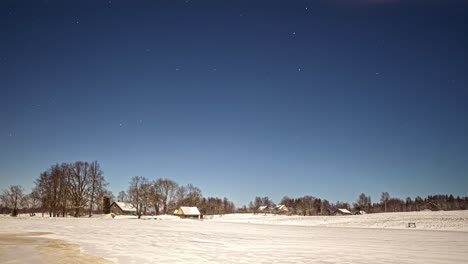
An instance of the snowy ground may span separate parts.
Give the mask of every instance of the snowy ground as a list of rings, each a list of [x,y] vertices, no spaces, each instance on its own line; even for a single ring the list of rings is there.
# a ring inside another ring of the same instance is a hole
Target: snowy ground
[[[88,218],[62,218],[22,217],[16,218],[0,216],[0,232],[32,231],[55,232],[50,237],[80,244],[85,253],[103,257],[119,263],[291,263],[468,263],[468,211],[444,212],[394,213],[339,217],[308,217],[240,214],[219,216],[204,221],[188,220],[180,220],[171,216],[163,216],[161,220],[150,219],[144,220],[123,218],[113,219],[107,216]],[[405,227],[408,222],[416,222],[417,229],[409,229]]]
[[[218,216],[213,216],[212,221],[217,221],[239,223],[283,225],[314,226],[335,227],[381,228],[402,229],[407,229],[408,223],[416,223],[416,229],[421,230],[460,231],[464,231],[468,232],[468,210],[463,211],[429,211],[396,213],[385,213],[347,216],[289,216],[266,214],[238,214]]]

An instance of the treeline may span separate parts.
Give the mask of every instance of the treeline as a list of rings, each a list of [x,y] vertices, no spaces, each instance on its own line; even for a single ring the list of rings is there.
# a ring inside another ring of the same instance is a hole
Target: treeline
[[[372,203],[372,199],[364,193],[360,194],[356,202],[352,204],[338,201],[334,203],[311,196],[307,196],[296,198],[283,197],[279,204],[284,205],[288,208],[288,214],[301,215],[334,215],[340,209],[346,209],[354,213],[364,212],[369,213],[394,212],[403,212],[429,210],[433,211],[444,210],[468,210],[468,197],[455,197],[452,195],[430,195],[425,198],[418,196],[414,199],[408,197],[404,200],[396,198],[391,198],[388,192],[383,192],[380,198],[380,202]],[[263,206],[270,208],[274,208],[275,204],[269,197],[255,197],[254,201],[250,202],[249,207],[239,208],[240,212],[258,213],[263,212],[259,209]]]
[[[15,185],[4,191],[1,197],[2,205],[2,214],[9,210],[12,215],[17,215],[20,209],[24,213],[34,214],[40,212],[43,214],[47,214],[52,217],[65,216],[69,214],[75,216],[90,215],[96,211],[102,211],[102,203],[103,197],[111,195],[106,188],[108,184],[105,179],[99,164],[97,161],[89,162],[78,161],[73,163],[65,163],[53,165],[48,169],[40,174],[35,181],[35,186],[29,194],[25,194],[23,186]]]
[[[234,213],[236,209],[233,203],[226,198],[221,199],[212,197],[204,198],[201,190],[191,184],[185,185],[180,185],[169,179],[165,179],[161,178],[150,181],[147,177],[136,176],[130,179],[128,191],[120,191],[117,197],[117,201],[126,202],[133,204],[137,211],[137,215],[156,214],[171,214],[176,209],[181,206],[197,206],[202,214],[219,214]]]
[[[226,198],[208,197],[203,197],[201,189],[190,184],[183,186],[169,179],[157,179],[152,181],[145,177],[137,176],[130,179],[128,191],[120,191],[116,198],[107,188],[108,184],[98,161],[88,162],[78,161],[73,163],[64,163],[54,165],[39,175],[31,192],[26,194],[24,188],[19,185],[11,186],[0,195],[0,213],[7,213],[15,216],[19,213],[28,213],[32,215],[38,213],[47,214],[51,217],[63,217],[71,215],[76,217],[86,215],[90,216],[94,213],[103,213],[106,206],[115,201],[130,202],[137,210],[137,215],[154,214],[171,214],[180,206],[197,206],[202,214],[222,214],[233,213],[237,210],[234,204]]]
[[[15,216],[19,213],[27,213],[34,215],[39,212],[54,217],[71,215],[76,217],[96,213],[104,213],[105,204],[108,208],[112,201],[119,201],[131,203],[136,208],[138,216],[149,214],[171,214],[180,206],[197,206],[201,213],[206,215],[217,214],[225,214],[237,212],[244,213],[254,213],[265,212],[262,208],[275,208],[275,203],[268,197],[256,197],[249,205],[236,209],[235,205],[227,198],[203,197],[201,190],[191,184],[181,185],[169,179],[162,178],[151,180],[145,177],[137,176],[130,179],[128,189],[120,192],[116,198],[107,188],[108,184],[104,177],[104,173],[97,161],[89,162],[78,161],[73,163],[56,164],[40,174],[35,181],[35,185],[30,193],[26,193],[23,187],[19,185],[14,185],[3,191],[0,197],[0,213],[7,213]],[[334,215],[338,209],[347,209],[352,212],[378,213],[383,212],[402,212],[428,210],[468,210],[468,197],[455,197],[451,195],[431,195],[424,198],[419,196],[414,199],[409,197],[404,200],[390,197],[389,193],[382,192],[379,202],[373,203],[371,197],[363,193],[359,195],[355,203],[339,202],[334,203],[311,196],[306,196],[295,198],[283,197],[279,204],[284,205],[288,208],[287,214],[306,215]],[[270,210],[271,213],[279,210]]]
[[[337,208],[341,208],[342,203],[332,204],[326,200],[324,200],[311,196],[307,196],[296,198],[290,198],[286,196],[281,199],[280,205],[285,205],[288,209],[287,214],[302,215],[306,216],[309,215],[333,215]],[[255,197],[254,201],[250,202],[248,207],[244,206],[241,210],[241,212],[252,213],[263,213],[266,211],[261,209],[261,207],[265,207],[269,208],[266,212],[274,212],[274,210],[269,210],[277,205],[268,197]]]
[[[371,207],[368,210],[373,213],[384,212],[402,212],[413,211],[430,210],[434,211],[443,210],[447,211],[450,210],[468,210],[468,197],[455,197],[452,195],[430,195],[424,198],[418,196],[414,199],[408,197],[404,200],[396,198],[391,198],[387,193],[383,193],[381,197],[381,203],[373,203]]]

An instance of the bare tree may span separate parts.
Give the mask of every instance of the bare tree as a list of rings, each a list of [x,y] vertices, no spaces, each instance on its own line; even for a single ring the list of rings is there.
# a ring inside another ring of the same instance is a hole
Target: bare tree
[[[179,186],[181,187],[177,188],[176,195],[175,193],[176,203],[177,207],[184,205],[185,205],[187,196],[187,188],[184,186]]]
[[[357,202],[355,205],[355,209],[358,210],[362,210],[369,211],[369,209],[371,205],[371,197],[369,196],[367,196],[363,193],[361,193],[358,198]]]
[[[147,187],[149,184],[149,182],[147,178],[140,176],[136,176],[132,178],[131,178],[128,192],[129,200],[133,205],[136,208],[137,212],[138,218],[141,218],[141,215],[143,211],[143,208],[145,204],[145,194]]]
[[[74,216],[76,217],[80,216],[80,210],[85,206],[87,202],[87,198],[90,193],[90,186],[91,180],[89,168],[89,163],[79,161],[72,164],[71,163],[70,172],[68,176],[68,190],[74,211]]]
[[[30,194],[25,195],[21,201],[21,206],[22,204],[23,209],[26,209],[30,215],[30,216],[34,216],[37,209],[40,201],[40,197],[38,192],[35,187]]]
[[[35,182],[36,186],[35,188],[40,198],[42,211],[48,210],[50,216],[58,217],[61,212],[64,217],[66,209],[68,196],[68,176],[70,169],[68,164],[64,164],[60,165],[57,164],[52,166],[47,170],[45,172],[41,173],[39,178]]]
[[[200,204],[202,196],[202,192],[199,188],[192,185],[193,184],[189,184],[185,187],[187,191],[186,199],[189,206],[197,206]]]
[[[388,192],[383,192],[381,196],[381,202],[384,206],[384,211],[387,212],[387,204],[390,198],[390,196]]]
[[[154,208],[156,214],[158,215],[160,211],[161,203],[161,195],[159,186],[157,181],[153,181],[151,184],[150,193],[150,199],[151,203]]]
[[[125,191],[121,191],[118,193],[117,200],[120,202],[126,202],[127,200],[127,195]]]
[[[331,206],[328,200],[323,200],[321,204],[321,208],[320,210],[322,215],[331,215],[332,213]]]
[[[255,197],[254,201],[253,205],[254,203],[254,213],[258,213],[259,209],[263,204],[263,201],[261,197]]]
[[[178,187],[178,184],[171,180],[167,179],[158,179],[157,182],[156,187],[159,188],[158,192],[159,192],[161,196],[161,200],[164,214],[167,214],[168,210],[168,206],[174,198],[175,197],[175,193]]]
[[[12,209],[12,211],[11,215],[16,217],[18,214],[18,208],[23,198],[24,194],[24,188],[20,185],[12,185],[8,189],[4,191],[3,198],[7,206],[8,207]]]
[[[103,175],[103,173],[98,162],[96,161],[95,161],[90,164],[89,168],[90,184],[90,197],[89,212],[89,216],[91,216],[92,215],[93,207],[95,200],[95,198],[101,198],[107,184]],[[102,199],[97,199],[97,201],[102,201]]]
[[[147,214],[147,210],[151,207],[152,202],[151,198],[151,190],[152,186],[148,179],[141,185],[141,191],[142,211],[143,215],[146,215]]]

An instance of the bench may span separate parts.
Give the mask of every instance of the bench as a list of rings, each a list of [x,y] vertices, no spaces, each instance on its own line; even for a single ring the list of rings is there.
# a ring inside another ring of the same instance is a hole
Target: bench
[[[408,223],[408,226],[406,227],[411,228],[416,228],[416,223],[410,223],[412,222]]]

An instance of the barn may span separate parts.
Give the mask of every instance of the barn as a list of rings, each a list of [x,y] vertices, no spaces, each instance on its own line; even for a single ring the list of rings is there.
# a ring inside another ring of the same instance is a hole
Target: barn
[[[334,214],[337,215],[352,215],[352,214],[349,210],[345,209],[337,209],[336,213]]]
[[[197,207],[188,207],[182,206],[177,210],[178,211],[174,214],[182,218],[195,218],[199,219],[201,218],[201,214]]]
[[[133,205],[133,204],[125,202],[113,202],[110,207],[110,211],[116,215],[135,215],[137,212],[136,208]]]

